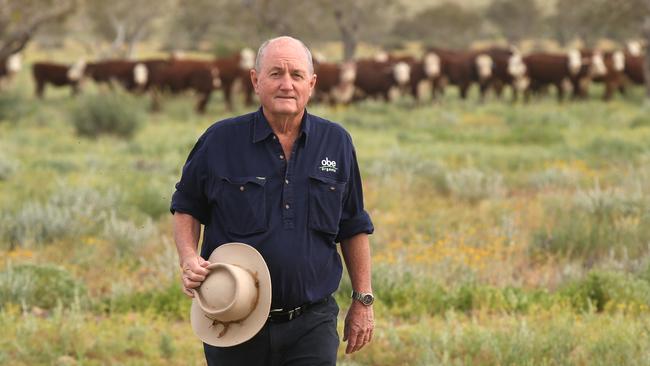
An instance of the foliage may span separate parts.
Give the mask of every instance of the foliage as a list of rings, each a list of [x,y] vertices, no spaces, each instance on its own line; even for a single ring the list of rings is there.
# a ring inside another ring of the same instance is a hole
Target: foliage
[[[497,26],[505,38],[512,43],[516,43],[522,39],[537,33],[540,25],[540,12],[536,0],[493,0],[486,10],[486,16],[493,24]]]
[[[10,303],[16,304],[28,309],[35,307],[43,309],[52,309],[57,306],[67,307],[86,296],[85,286],[64,269],[51,265],[21,264],[5,266],[4,271],[0,272],[0,308]]]
[[[73,109],[70,117],[76,129],[78,135],[93,138],[108,134],[126,138],[132,137],[142,125],[144,118],[143,113],[139,105],[133,98],[123,93],[113,93],[109,94],[90,95],[82,97],[77,107]]]

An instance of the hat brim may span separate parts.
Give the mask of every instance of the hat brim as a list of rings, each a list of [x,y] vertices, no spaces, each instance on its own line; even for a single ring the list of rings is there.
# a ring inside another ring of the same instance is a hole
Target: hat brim
[[[190,318],[194,333],[204,342],[213,346],[222,347],[228,347],[240,344],[250,339],[260,331],[268,319],[271,303],[271,282],[269,270],[262,256],[255,248],[243,243],[226,243],[216,248],[207,260],[212,263],[220,262],[238,265],[256,274],[259,284],[258,303],[249,316],[240,322],[230,324],[227,331],[219,338],[219,334],[223,328],[219,326],[215,328],[212,321],[206,317],[195,297],[192,302]]]

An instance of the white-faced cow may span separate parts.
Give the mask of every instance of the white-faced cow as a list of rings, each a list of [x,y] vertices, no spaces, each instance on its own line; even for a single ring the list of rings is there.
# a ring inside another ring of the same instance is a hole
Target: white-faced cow
[[[72,95],[76,95],[79,91],[80,83],[84,75],[84,70],[86,66],[86,62],[84,60],[80,60],[72,65],[68,65],[48,62],[37,62],[32,65],[32,73],[35,84],[35,93],[37,97],[41,98],[44,96],[45,86],[48,84],[59,87],[70,86],[71,88]]]

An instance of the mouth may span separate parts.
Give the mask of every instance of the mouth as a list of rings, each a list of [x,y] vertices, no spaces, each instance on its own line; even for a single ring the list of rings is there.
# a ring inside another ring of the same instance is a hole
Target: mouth
[[[295,100],[298,98],[291,96],[276,96],[275,99],[290,100]]]

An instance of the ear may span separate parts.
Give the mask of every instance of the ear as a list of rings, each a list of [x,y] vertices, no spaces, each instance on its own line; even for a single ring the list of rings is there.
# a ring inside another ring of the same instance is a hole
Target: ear
[[[254,68],[250,70],[250,74],[251,82],[254,88],[256,94],[260,94],[258,92],[258,85],[259,81],[257,73],[255,69]]]
[[[310,89],[309,96],[311,97],[312,94],[315,86],[316,84],[317,78],[317,74],[313,74],[311,79],[310,82]]]

